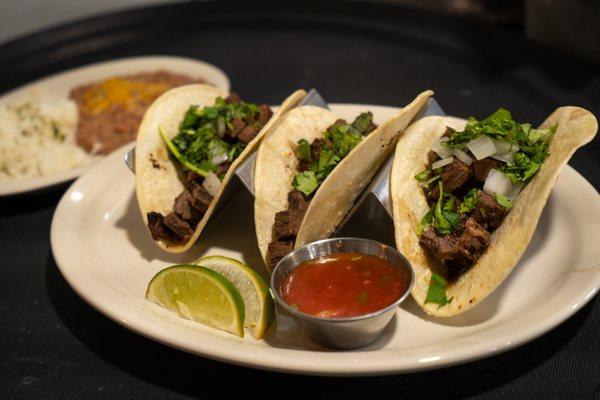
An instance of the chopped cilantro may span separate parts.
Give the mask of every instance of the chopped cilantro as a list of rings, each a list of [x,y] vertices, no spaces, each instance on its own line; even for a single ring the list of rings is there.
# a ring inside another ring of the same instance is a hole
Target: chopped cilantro
[[[179,133],[170,140],[169,150],[178,160],[191,170],[198,171],[215,171],[216,167],[212,162],[217,157],[221,163],[226,161],[231,162],[237,158],[246,146],[246,143],[240,141],[224,140],[224,135],[230,134],[233,129],[232,120],[237,119],[248,125],[256,125],[257,129],[262,127],[256,123],[259,115],[259,105],[244,102],[234,103],[227,103],[224,98],[218,97],[214,105],[201,108],[195,105],[188,108],[179,125]],[[167,137],[163,134],[163,139]]]
[[[429,228],[433,225],[433,208],[431,208],[422,218],[418,226],[417,231],[418,235],[420,236]]]
[[[439,192],[440,192],[438,200],[434,208],[433,223],[437,231],[443,235],[450,234],[458,224],[459,219],[459,215],[451,211],[454,201],[452,196],[444,206],[443,200],[444,198],[443,185],[441,181],[439,181]]]
[[[495,197],[496,202],[500,205],[508,209],[512,208],[513,203],[512,202],[510,199],[505,196],[500,194],[496,194]]]
[[[476,206],[479,199],[479,192],[477,188],[473,188],[466,194],[458,210],[459,214],[467,214],[474,210]]]
[[[310,145],[307,140],[301,138],[298,142],[297,150],[299,158],[302,161],[306,161],[311,162],[311,156]]]
[[[352,124],[338,123],[331,126],[323,135],[325,140],[323,145],[316,159],[312,156],[310,145],[306,140],[302,139],[298,141],[296,152],[300,161],[310,162],[310,166],[308,171],[299,172],[294,178],[292,184],[295,188],[303,192],[306,196],[310,196],[326,178],[340,161],[362,140],[364,134],[373,126],[371,113],[361,113]]]
[[[421,182],[425,182],[431,173],[431,168],[427,168],[416,175],[415,176],[416,179]]]
[[[308,196],[314,191],[315,191],[319,184],[314,171],[303,171],[295,176],[292,183],[293,186],[307,196]]]
[[[443,277],[436,273],[431,274],[430,284],[426,296],[425,303],[431,303],[438,304],[438,308],[450,303],[453,298],[448,299],[446,293],[447,282]]]

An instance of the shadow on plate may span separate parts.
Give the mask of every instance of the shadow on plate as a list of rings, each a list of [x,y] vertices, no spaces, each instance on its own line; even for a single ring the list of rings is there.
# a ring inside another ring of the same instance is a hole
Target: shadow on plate
[[[241,253],[245,262],[265,275],[266,270],[256,244],[253,215],[253,201],[245,191],[238,191],[220,213],[216,215],[192,248],[186,252],[180,254],[168,253],[157,246],[153,241],[142,220],[133,189],[126,204],[123,216],[116,221],[116,227],[125,230],[130,243],[139,251],[141,257],[147,261],[158,260],[173,264],[191,262],[205,255],[218,253],[210,249],[215,248],[226,250],[224,252]]]

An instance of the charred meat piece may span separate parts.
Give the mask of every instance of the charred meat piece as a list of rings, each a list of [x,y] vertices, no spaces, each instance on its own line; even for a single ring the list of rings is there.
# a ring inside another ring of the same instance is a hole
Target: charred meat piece
[[[224,176],[227,172],[232,163],[228,161],[217,165],[217,170],[216,168],[215,174],[220,177]]]
[[[275,242],[271,242],[268,247],[268,251],[270,262],[270,266],[272,270],[282,258],[293,250],[294,245],[293,241],[277,241]]]
[[[192,194],[187,190],[185,190],[175,199],[174,212],[181,218],[190,224],[190,226],[195,227],[199,221],[202,215],[200,211],[196,209],[192,206],[193,198]]]
[[[324,148],[331,148],[332,144],[330,140],[325,139],[321,138],[316,138],[310,145],[311,160],[317,160],[319,159],[319,155]]]
[[[472,173],[471,168],[466,164],[459,159],[455,158],[452,163],[445,166],[441,176],[441,178],[443,185],[444,191],[450,193],[459,188],[468,180]]]
[[[473,214],[474,219],[478,222],[490,228],[497,228],[502,222],[506,212],[505,208],[498,204],[492,196],[480,190],[479,194],[479,198]]]
[[[199,182],[201,179],[200,175],[192,171],[190,171],[188,170],[185,174],[185,180],[186,186],[190,187],[191,182]]]
[[[186,242],[190,239],[193,234],[193,230],[189,224],[173,212],[172,212],[163,218],[164,223],[181,241]]]
[[[248,125],[241,130],[237,136],[237,139],[242,142],[247,144],[251,142],[256,136],[258,134],[259,130],[256,125]]]
[[[474,175],[475,179],[479,182],[485,182],[485,181],[491,169],[496,169],[505,164],[501,161],[489,157],[481,160],[475,160],[472,165],[473,165]]]
[[[450,127],[447,127],[443,135],[441,136],[444,137],[451,138],[453,132],[452,131]]]
[[[286,239],[293,239],[298,233],[302,220],[307,209],[309,202],[305,200],[303,194],[297,190],[293,190],[288,195],[288,208],[287,210],[276,213],[273,231],[276,240]]]
[[[149,212],[147,215],[148,225],[151,235],[154,240],[161,240],[176,241],[177,237],[174,233],[167,228],[163,221],[163,217],[160,213],[154,212]]]
[[[439,160],[440,158],[437,153],[432,150],[430,150],[427,155],[429,163],[429,165],[430,165]]]
[[[490,243],[490,233],[480,224],[474,219],[474,218],[470,218],[465,222],[463,231],[458,240],[457,245],[459,256],[459,263],[463,266],[467,265],[469,266],[478,260]]]
[[[438,235],[434,229],[429,229],[424,232],[419,241],[420,244],[425,247],[434,258],[439,261],[443,261],[453,259],[456,255],[457,251],[455,238],[451,235]]]
[[[190,188],[190,192],[192,196],[191,203],[190,201],[191,206],[200,212],[204,214],[209,207],[213,199],[213,197],[207,192],[205,188],[196,182],[194,182]]]
[[[236,92],[231,92],[227,98],[225,100],[226,103],[231,104],[238,104],[242,102],[241,98],[240,97]]]
[[[234,118],[231,122],[232,127],[230,131],[228,133],[229,136],[235,138],[246,126],[246,125],[242,120],[238,118]]]
[[[262,104],[259,108],[259,112],[258,121],[261,126],[263,126],[268,122],[271,117],[273,113],[268,105]]]

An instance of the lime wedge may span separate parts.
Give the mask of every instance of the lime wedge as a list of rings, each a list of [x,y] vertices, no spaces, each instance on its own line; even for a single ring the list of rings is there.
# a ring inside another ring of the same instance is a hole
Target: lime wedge
[[[224,276],[236,286],[240,293],[244,301],[245,307],[245,324],[249,327],[254,327],[253,336],[257,339],[262,338],[272,323],[275,315],[274,303],[267,285],[261,276],[253,269],[249,266],[237,260],[228,257],[220,256],[207,256],[196,261],[196,264],[210,269],[216,271]]]
[[[150,282],[146,294],[147,299],[185,318],[212,326],[219,329],[227,331],[242,337],[244,333],[243,329],[245,310],[243,299],[233,284],[220,274],[210,269],[194,265],[183,264],[173,266],[165,269],[156,274]]]

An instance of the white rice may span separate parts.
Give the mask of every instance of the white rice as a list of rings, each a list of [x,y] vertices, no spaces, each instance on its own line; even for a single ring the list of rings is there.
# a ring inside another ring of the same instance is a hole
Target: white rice
[[[38,177],[57,172],[68,170],[88,162],[93,158],[76,145],[76,132],[78,115],[76,103],[71,100],[32,91],[0,106],[0,181]]]

